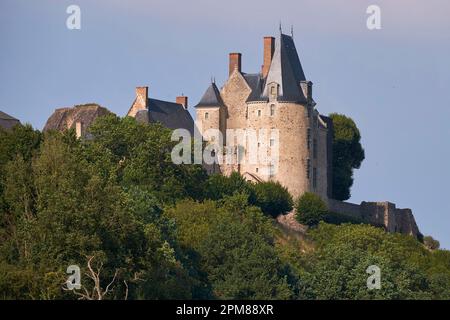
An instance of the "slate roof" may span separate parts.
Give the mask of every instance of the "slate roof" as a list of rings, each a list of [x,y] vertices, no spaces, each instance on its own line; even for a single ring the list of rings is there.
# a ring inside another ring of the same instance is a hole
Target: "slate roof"
[[[263,97],[262,96],[262,91],[264,87],[264,79],[262,79],[262,77],[260,73],[256,74],[247,74],[243,73],[243,76],[248,84],[252,91],[247,99],[247,102],[254,101],[265,101],[268,99]]]
[[[279,101],[303,103],[307,102],[300,85],[300,81],[306,81],[303,69],[300,62],[294,42],[292,37],[281,33],[275,42],[275,48],[270,67],[266,79],[262,78],[261,73],[252,74],[242,73],[242,74],[252,91],[246,101],[251,102],[268,101],[269,85],[274,82],[280,86],[278,99]],[[223,105],[219,90],[213,82],[208,88],[199,102],[195,107],[210,107]]]
[[[200,101],[195,107],[207,107],[222,106],[223,102],[221,98],[219,90],[214,82],[210,84],[210,85],[205,92]]]
[[[1,111],[0,112],[0,127],[4,128],[5,129],[9,129],[20,123],[21,122],[17,119]]]
[[[187,129],[192,135],[194,131],[194,122],[189,112],[180,104],[176,103],[150,98],[148,100],[148,110],[142,110],[138,111],[135,117],[137,121],[145,123],[150,123],[159,122],[164,126],[170,129],[176,129],[180,128]]]
[[[268,98],[269,85],[274,82],[280,85],[278,100],[294,102],[306,102],[306,98],[304,96],[299,83],[306,80],[292,37],[284,34],[280,34],[275,43],[275,49],[272,60],[266,80],[262,96]]]

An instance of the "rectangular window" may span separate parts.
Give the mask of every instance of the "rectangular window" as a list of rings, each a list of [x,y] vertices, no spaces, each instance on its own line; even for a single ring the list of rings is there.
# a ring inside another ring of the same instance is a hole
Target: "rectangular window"
[[[207,111],[205,114],[205,119],[209,119],[209,114]]]
[[[315,160],[317,157],[317,140],[315,139],[313,139],[313,156]]]
[[[274,176],[275,172],[275,168],[273,164],[271,164],[269,168],[269,177],[272,178]]]
[[[273,103],[270,107],[270,115],[273,116],[275,115],[275,106]]]
[[[313,188],[316,189],[317,185],[317,168],[313,168]]]
[[[258,110],[257,113],[258,117],[262,116],[261,115],[261,110]]]
[[[307,130],[307,149],[310,150],[311,146],[311,130],[309,127]]]
[[[270,141],[270,145],[272,148],[275,144],[275,139],[271,138]]]
[[[306,171],[307,179],[310,179],[311,171],[311,161],[308,157],[306,167]]]

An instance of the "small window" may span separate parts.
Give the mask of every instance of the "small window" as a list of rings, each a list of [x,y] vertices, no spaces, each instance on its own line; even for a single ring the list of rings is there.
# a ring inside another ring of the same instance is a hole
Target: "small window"
[[[310,179],[311,171],[311,161],[308,157],[306,167],[306,171],[307,179]]]
[[[255,169],[256,173],[258,173],[258,168]]]
[[[275,167],[272,163],[269,168],[269,177],[272,178],[274,176],[275,172]]]
[[[258,110],[257,113],[258,117],[262,116],[261,115],[261,110]]]
[[[313,156],[315,160],[317,157],[317,140],[315,139],[313,139]]]
[[[270,145],[272,148],[275,144],[275,139],[271,138],[270,141]]]
[[[275,115],[275,106],[273,103],[270,107],[270,115],[273,116]]]
[[[310,150],[311,148],[311,130],[309,127],[307,130],[307,149]]]
[[[313,168],[313,188],[316,189],[317,185],[317,168]]]
[[[209,114],[207,111],[205,114],[205,119],[209,119]]]
[[[276,86],[272,86],[271,89],[271,95],[274,96],[277,94],[277,90]]]

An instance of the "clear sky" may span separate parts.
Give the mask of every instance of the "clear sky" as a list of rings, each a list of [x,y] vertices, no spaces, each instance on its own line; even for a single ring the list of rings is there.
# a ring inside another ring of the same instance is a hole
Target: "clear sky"
[[[189,96],[191,106],[198,102],[213,75],[220,86],[228,75],[228,52],[241,52],[243,72],[259,72],[262,62],[262,37],[268,35],[277,35],[280,20],[286,34],[293,24],[296,45],[307,78],[314,82],[314,96],[320,113],[340,112],[353,117],[361,131],[367,158],[357,172],[350,202],[387,200],[412,209],[421,231],[440,240],[443,247],[450,248],[450,94],[450,1],[446,0],[327,0],[252,1],[232,0],[147,1],[141,0],[70,0],[0,0],[0,109],[41,130],[54,108],[97,101],[119,115],[125,115],[133,100],[135,86],[149,85],[149,96],[172,101],[182,93]],[[366,26],[366,8],[374,3],[381,8],[381,30],[368,30]],[[75,4],[81,8],[81,30],[70,30],[66,28],[67,6]]]

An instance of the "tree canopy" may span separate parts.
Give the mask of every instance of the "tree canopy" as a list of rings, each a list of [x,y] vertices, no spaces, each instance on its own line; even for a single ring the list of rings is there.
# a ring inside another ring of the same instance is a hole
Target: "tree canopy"
[[[170,160],[170,151],[174,144],[170,138],[170,131],[157,124],[143,125],[130,118],[120,118],[110,115],[98,119],[89,131],[93,139],[77,140],[73,131],[40,133],[29,126],[18,126],[9,131],[0,131],[0,299],[415,299],[450,299],[450,252],[438,249],[436,240],[426,238],[426,246],[409,236],[387,233],[382,229],[360,224],[331,225],[321,221],[327,206],[315,194],[305,194],[295,205],[302,214],[300,221],[315,226],[299,239],[286,234],[273,218],[292,210],[292,199],[286,189],[274,182],[252,184],[235,172],[228,177],[216,175],[208,177],[202,167],[197,165],[175,165]],[[375,264],[381,269],[382,289],[369,291],[366,286],[367,268]],[[80,289],[67,290],[67,267],[78,265],[82,276]]]
[[[332,186],[333,198],[339,200],[346,200],[350,198],[351,194],[351,187],[353,184],[353,171],[360,168],[361,164],[365,157],[365,153],[360,141],[361,137],[359,130],[352,119],[342,114],[333,113],[329,115],[333,122],[333,127],[334,131],[333,136],[332,152],[333,166],[332,164],[333,175]]]

